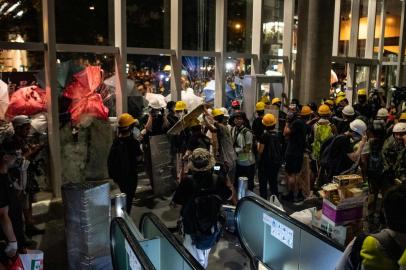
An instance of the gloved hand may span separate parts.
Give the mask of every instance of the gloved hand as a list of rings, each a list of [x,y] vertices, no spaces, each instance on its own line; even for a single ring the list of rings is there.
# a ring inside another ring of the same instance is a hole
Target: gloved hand
[[[10,258],[15,256],[18,248],[17,243],[17,242],[13,241],[15,242],[9,242],[5,249],[6,250],[4,250],[8,257],[10,257]]]

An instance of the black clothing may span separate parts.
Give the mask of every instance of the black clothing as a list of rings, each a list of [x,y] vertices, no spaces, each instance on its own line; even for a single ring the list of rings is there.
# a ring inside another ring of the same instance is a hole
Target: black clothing
[[[303,163],[303,154],[300,156],[287,154],[285,157],[286,163],[285,169],[287,174],[296,174],[300,173]]]
[[[178,121],[179,119],[173,111],[170,111],[167,115],[167,119],[169,123],[169,129],[173,127]]]
[[[187,150],[192,151],[198,148],[203,148],[209,151],[210,149],[210,144],[211,146],[210,140],[208,137],[201,133],[197,133],[199,134],[192,134],[189,139],[187,143]]]
[[[333,175],[337,175],[351,168],[351,167],[354,163],[348,156],[347,154],[352,153],[354,152],[353,145],[352,145],[349,137],[347,136],[337,136],[332,143],[333,143],[331,150],[331,157],[334,157],[334,163],[336,164],[331,164],[330,167],[333,168]]]
[[[8,212],[10,219],[12,223],[14,233],[16,237],[19,249],[25,248],[26,244],[24,232],[24,228],[23,213],[21,204],[17,196],[16,192],[8,174],[0,174],[0,193],[1,197],[0,198],[2,206],[0,207],[4,207],[9,206]]]
[[[278,175],[280,167],[280,165],[278,164],[271,164],[273,163],[269,164],[267,168],[259,167],[258,172],[259,186],[260,196],[265,199],[268,199],[268,189],[267,187],[269,183],[270,193],[270,194],[278,196]]]
[[[108,167],[109,175],[119,186],[121,191],[127,195],[127,212],[130,213],[132,201],[136,190],[138,180],[137,163],[142,154],[140,148],[139,142],[132,136],[126,137],[117,137],[114,141],[111,147],[110,152],[108,158]]]
[[[271,164],[281,165],[281,164],[283,160],[282,147],[281,148],[283,138],[275,131],[265,131],[259,139],[259,143],[264,145],[263,153],[262,154],[259,158],[258,167],[266,169]]]
[[[255,140],[259,140],[259,139],[262,135],[263,134],[265,129],[264,130],[264,125],[262,123],[262,116],[255,118],[252,125],[252,130],[254,137]]]
[[[291,124],[290,122],[289,128],[291,132],[288,138],[288,142],[286,152],[286,156],[294,156],[298,157],[301,156],[302,158],[305,150],[306,142],[306,129],[307,131],[306,125],[303,120],[299,119],[295,119]]]
[[[363,116],[369,119],[373,118],[374,116],[371,112],[371,108],[367,101],[363,103],[358,103],[354,104],[354,109],[358,114]]]

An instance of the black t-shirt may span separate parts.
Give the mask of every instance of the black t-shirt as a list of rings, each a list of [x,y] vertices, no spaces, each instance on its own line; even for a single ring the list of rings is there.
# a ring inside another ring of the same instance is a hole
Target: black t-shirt
[[[276,131],[265,131],[259,139],[259,143],[264,145],[264,149],[262,155],[260,156],[259,163],[258,165],[262,167],[266,167],[270,164],[280,163],[279,162],[282,157],[276,157],[275,154],[270,147],[271,147],[271,143],[275,144],[274,147],[279,147],[279,151],[281,154],[282,150],[282,139],[280,135],[281,134]]]
[[[254,119],[252,126],[252,131],[255,139],[258,141],[264,132],[264,125],[262,123],[262,117],[258,117]]]
[[[181,182],[176,191],[173,198],[173,202],[182,206],[186,204],[189,200],[193,198],[194,194],[200,189],[198,188],[210,187],[212,184],[212,174],[209,170],[205,172],[198,172],[192,175],[192,177],[187,177]],[[230,188],[226,186],[225,178],[219,175],[216,182],[216,186],[214,188],[214,193],[222,198],[223,201],[226,201],[232,194]]]
[[[194,134],[188,139],[187,146],[187,150],[192,151],[198,148],[203,148],[207,150],[210,150],[210,144],[211,146],[210,140],[208,137],[203,134],[199,133],[201,134]]]
[[[286,151],[286,155],[289,156],[301,156],[304,154],[306,143],[306,129],[307,131],[306,125],[303,120],[299,119],[295,119],[291,124],[290,122],[289,128],[291,132],[288,138],[288,143]]]
[[[10,196],[11,190],[13,187],[12,183],[11,183],[8,175],[6,174],[0,174],[0,208],[6,207],[10,205]]]
[[[336,163],[334,167],[334,173],[341,173],[346,170],[350,169],[354,162],[349,158],[347,154],[355,152],[354,151],[350,139],[348,136],[338,136],[334,141],[331,150],[331,156],[337,158],[333,159],[337,162]]]

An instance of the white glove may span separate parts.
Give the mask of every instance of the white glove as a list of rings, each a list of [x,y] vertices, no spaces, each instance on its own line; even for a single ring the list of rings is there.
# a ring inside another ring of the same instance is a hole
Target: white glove
[[[4,250],[8,257],[14,257],[16,254],[18,248],[17,243],[17,242],[13,241],[15,242],[9,242],[7,246]]]

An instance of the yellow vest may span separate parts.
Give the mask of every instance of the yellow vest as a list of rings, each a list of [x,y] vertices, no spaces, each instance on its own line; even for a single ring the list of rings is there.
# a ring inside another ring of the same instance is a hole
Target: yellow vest
[[[406,250],[405,250],[402,256],[399,261],[400,270],[406,270]]]

